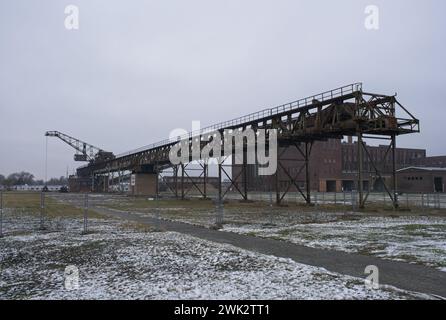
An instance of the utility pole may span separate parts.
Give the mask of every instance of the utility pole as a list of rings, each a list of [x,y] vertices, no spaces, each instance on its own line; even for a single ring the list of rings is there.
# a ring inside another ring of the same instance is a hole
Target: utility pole
[[[41,192],[40,207],[40,230],[44,230],[44,223],[45,205],[45,195],[44,191]]]

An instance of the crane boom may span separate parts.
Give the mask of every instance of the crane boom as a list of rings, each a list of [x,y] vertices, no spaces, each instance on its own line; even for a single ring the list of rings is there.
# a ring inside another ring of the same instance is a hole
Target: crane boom
[[[97,161],[101,161],[114,158],[113,153],[104,151],[103,149],[99,148],[88,143],[58,131],[47,131],[44,136],[50,137],[54,137],[58,138],[76,150],[77,152],[74,156],[74,161],[87,161],[92,162]]]

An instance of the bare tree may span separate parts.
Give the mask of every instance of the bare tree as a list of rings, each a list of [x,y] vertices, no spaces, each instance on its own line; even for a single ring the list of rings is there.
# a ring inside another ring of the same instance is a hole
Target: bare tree
[[[26,172],[22,171],[22,172],[10,174],[7,178],[5,184],[6,185],[10,186],[15,185],[26,185],[24,184],[32,185],[34,182],[34,175],[28,172]]]

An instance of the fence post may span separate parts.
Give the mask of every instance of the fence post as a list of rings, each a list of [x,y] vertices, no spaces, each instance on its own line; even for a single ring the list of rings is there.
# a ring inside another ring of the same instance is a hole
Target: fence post
[[[424,210],[424,194],[422,194],[421,197],[421,205]]]
[[[216,227],[217,229],[221,229],[223,226],[223,203],[222,199],[218,198],[217,200],[216,207]]]
[[[273,225],[273,205],[274,207],[273,201],[273,197],[272,192],[270,192],[270,196],[269,205],[270,209],[269,211],[270,225]]]
[[[352,211],[356,211],[356,207],[355,209],[356,203],[356,199],[357,201],[356,195],[356,191],[355,193],[352,189],[351,194],[351,201]]]
[[[406,203],[408,209],[409,207],[409,195],[410,194],[406,193]]]
[[[0,191],[0,238],[4,237],[3,236],[3,191]]]
[[[45,194],[42,190],[40,200],[40,230],[44,230],[45,228],[44,224],[45,206]]]
[[[88,195],[87,192],[84,196],[84,209],[83,226],[83,233],[86,234],[88,230],[88,199]]]
[[[158,193],[157,191],[155,198],[155,211],[156,225],[156,229],[160,230],[161,228],[160,220],[160,216],[159,199]]]
[[[269,203],[271,209],[273,206],[273,197],[271,188],[270,187],[269,198]]]

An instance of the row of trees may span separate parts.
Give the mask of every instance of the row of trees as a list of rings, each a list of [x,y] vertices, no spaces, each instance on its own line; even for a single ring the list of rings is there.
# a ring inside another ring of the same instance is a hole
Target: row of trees
[[[44,180],[35,180],[34,175],[28,172],[21,172],[13,173],[7,176],[0,174],[0,185],[8,187],[16,185],[67,185],[68,183],[67,178],[62,176],[59,178],[52,178],[46,182],[46,184]]]

